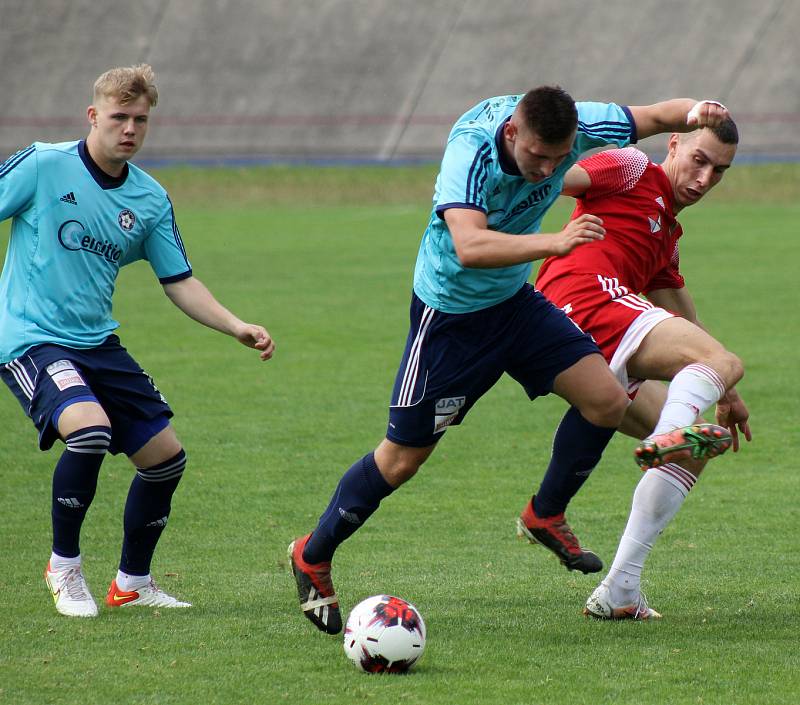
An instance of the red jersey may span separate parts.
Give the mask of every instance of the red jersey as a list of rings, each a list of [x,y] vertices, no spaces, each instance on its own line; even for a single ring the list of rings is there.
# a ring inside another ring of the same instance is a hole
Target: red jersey
[[[674,215],[674,199],[672,187],[662,168],[637,149],[631,147],[601,152],[578,163],[590,176],[591,186],[576,204],[571,220],[586,212],[602,218],[606,232],[605,239],[580,245],[564,257],[549,257],[542,263],[535,285],[541,290],[554,279],[568,274],[598,274],[617,279],[635,293],[665,288],[683,288],[684,280],[680,273],[677,241],[683,232]]]

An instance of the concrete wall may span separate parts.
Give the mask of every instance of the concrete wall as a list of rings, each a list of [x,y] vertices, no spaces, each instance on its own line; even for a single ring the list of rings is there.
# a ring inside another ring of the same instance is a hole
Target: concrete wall
[[[55,141],[80,137],[86,132],[85,112],[94,78],[108,67],[146,61],[156,68],[161,97],[143,156],[348,157],[375,159],[438,157],[453,119],[485,96],[522,92],[541,83],[559,83],[575,97],[640,105],[675,96],[718,98],[730,106],[742,131],[741,153],[757,157],[800,156],[800,2],[793,0],[540,0],[139,0],[133,3],[109,3],[86,0],[0,0],[0,157],[36,139]],[[654,137],[644,147],[658,152],[665,140]]]

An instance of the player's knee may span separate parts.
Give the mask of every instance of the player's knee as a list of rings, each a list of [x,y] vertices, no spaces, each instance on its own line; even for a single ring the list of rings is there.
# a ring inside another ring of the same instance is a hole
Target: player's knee
[[[609,389],[605,395],[591,400],[592,401],[578,408],[587,421],[597,426],[609,428],[618,428],[622,422],[629,403],[629,399],[621,387],[617,386]]]
[[[396,488],[408,481],[417,473],[422,463],[416,461],[410,458],[399,458],[385,467],[380,467],[380,471],[387,483]]]
[[[374,455],[375,462],[382,476],[392,487],[396,488],[411,479],[434,450],[435,445],[421,448],[401,445],[387,439],[384,439],[375,450]]]
[[[727,389],[733,387],[741,380],[744,375],[744,368],[742,360],[738,356],[731,352],[726,350],[724,362],[725,364],[725,372],[723,376],[725,380]]]

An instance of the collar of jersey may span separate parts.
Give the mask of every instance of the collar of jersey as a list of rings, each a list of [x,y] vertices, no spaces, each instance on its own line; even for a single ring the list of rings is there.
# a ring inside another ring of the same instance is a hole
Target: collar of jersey
[[[517,165],[513,160],[508,158],[505,151],[503,143],[503,129],[506,123],[510,120],[511,115],[501,122],[495,133],[495,140],[498,156],[498,162],[503,172],[508,175],[521,177],[522,175]]]
[[[129,171],[128,164],[126,163],[120,176],[118,177],[113,177],[102,170],[91,157],[86,146],[85,140],[81,140],[78,144],[78,152],[86,168],[96,182],[102,189],[106,190],[118,188],[124,184],[127,178]]]

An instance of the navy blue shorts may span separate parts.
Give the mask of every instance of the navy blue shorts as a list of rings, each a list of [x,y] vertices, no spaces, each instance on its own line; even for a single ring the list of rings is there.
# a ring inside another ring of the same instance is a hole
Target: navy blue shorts
[[[17,359],[0,366],[0,376],[14,394],[39,431],[39,448],[48,450],[58,437],[57,420],[64,408],[79,401],[97,401],[111,420],[112,432],[110,453],[132,455],[168,424],[173,412],[151,379],[121,345],[116,335],[111,335],[98,347],[86,349],[74,349],[51,344],[36,345]]]
[[[410,312],[411,324],[404,354],[395,382],[389,416],[387,438],[401,445],[417,447],[429,446],[438,441],[448,426],[460,424],[474,403],[494,385],[505,371],[522,385],[530,399],[550,393],[556,376],[587,355],[600,352],[595,343],[530,284],[525,284],[513,297],[492,307],[465,314],[448,314],[430,308],[413,293]]]

